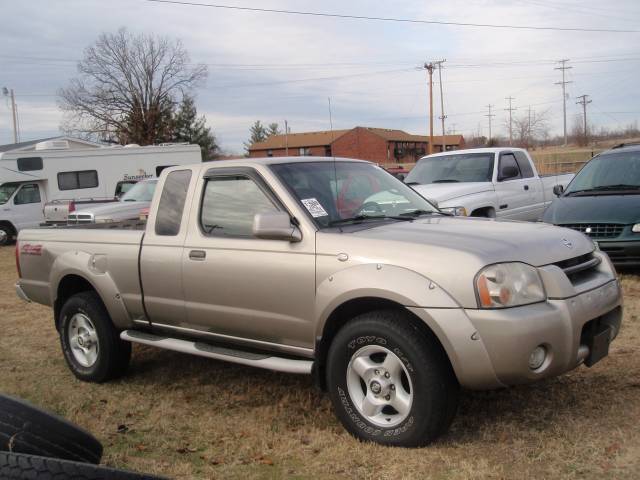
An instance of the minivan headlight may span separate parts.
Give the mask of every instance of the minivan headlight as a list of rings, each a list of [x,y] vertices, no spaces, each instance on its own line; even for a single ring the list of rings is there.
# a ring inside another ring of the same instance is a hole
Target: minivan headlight
[[[531,304],[546,300],[546,293],[540,275],[535,267],[519,262],[510,262],[491,265],[484,268],[476,275],[475,286],[478,304],[479,308],[503,308]]]
[[[640,233],[640,223],[639,223],[632,225],[632,232],[636,233]]]

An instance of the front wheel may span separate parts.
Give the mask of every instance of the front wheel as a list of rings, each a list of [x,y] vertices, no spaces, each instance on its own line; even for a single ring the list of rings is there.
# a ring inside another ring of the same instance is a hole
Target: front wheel
[[[366,313],[351,320],[338,332],[330,347],[327,366],[327,383],[334,408],[338,417],[349,432],[359,439],[393,446],[416,447],[428,444],[448,429],[456,412],[459,394],[459,386],[445,353],[434,335],[415,326],[408,312],[390,310]]]
[[[124,374],[128,367],[131,355],[131,344],[120,339],[118,332],[115,328],[107,311],[98,295],[94,292],[81,292],[69,298],[60,311],[59,330],[62,350],[70,370],[81,380],[99,383],[116,378]]]

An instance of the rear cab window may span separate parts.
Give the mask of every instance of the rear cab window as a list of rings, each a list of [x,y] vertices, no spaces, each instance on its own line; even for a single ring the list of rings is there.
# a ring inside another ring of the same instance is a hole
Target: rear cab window
[[[156,214],[155,229],[156,235],[165,236],[176,236],[180,231],[184,208],[192,174],[191,170],[178,170],[169,173],[164,183]]]

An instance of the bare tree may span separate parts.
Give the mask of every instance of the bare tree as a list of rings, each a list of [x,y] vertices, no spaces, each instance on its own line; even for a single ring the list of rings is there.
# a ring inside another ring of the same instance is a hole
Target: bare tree
[[[514,141],[519,147],[526,148],[532,147],[537,140],[546,140],[549,136],[549,127],[548,123],[549,109],[542,112],[531,114],[527,113],[513,118],[513,135]]]
[[[164,141],[170,137],[172,114],[178,102],[195,87],[207,77],[207,71],[205,65],[190,65],[188,54],[180,41],[152,35],[133,35],[123,28],[116,33],[102,33],[96,42],[85,50],[83,59],[78,63],[78,76],[70,81],[69,86],[59,91],[59,105],[65,113],[65,119],[62,127],[64,131],[117,143],[135,143],[146,145]]]

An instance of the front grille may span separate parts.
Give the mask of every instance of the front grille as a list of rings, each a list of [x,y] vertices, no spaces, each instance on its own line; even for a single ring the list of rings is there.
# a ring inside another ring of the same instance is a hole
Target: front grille
[[[619,237],[623,230],[625,225],[614,223],[581,223],[579,224],[564,224],[559,226],[573,229],[585,234],[594,239],[613,238]]]
[[[555,263],[553,264],[562,269],[572,283],[574,283],[586,277],[601,263],[601,259],[591,253],[590,253]]]

